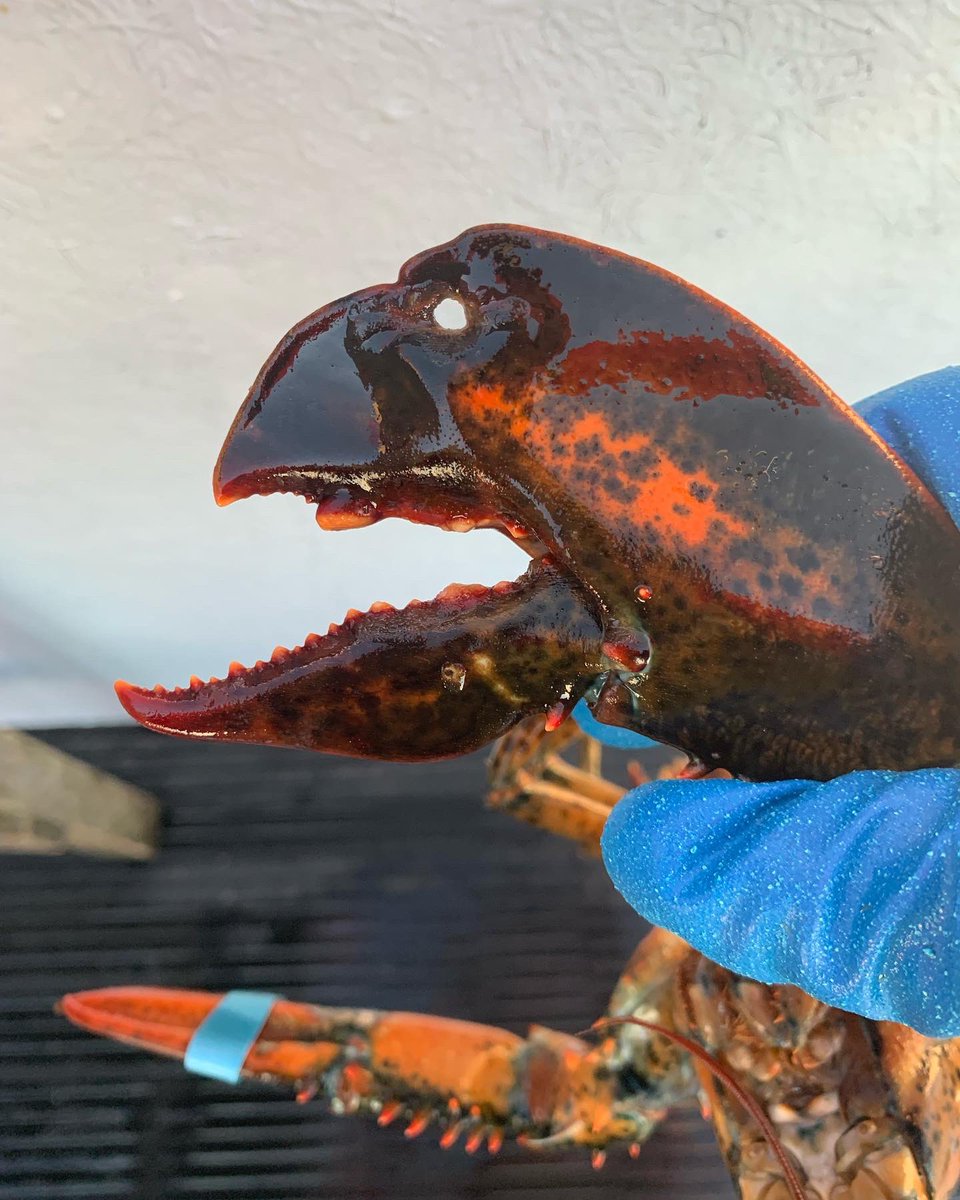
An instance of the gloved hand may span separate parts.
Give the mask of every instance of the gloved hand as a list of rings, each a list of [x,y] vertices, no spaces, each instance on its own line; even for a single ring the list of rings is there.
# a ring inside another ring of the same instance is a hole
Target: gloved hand
[[[893,1020],[935,1037],[960,1036],[960,769],[931,769],[912,772],[858,771],[826,783],[797,780],[759,784],[729,780],[673,781],[649,784],[629,792],[612,812],[603,835],[603,857],[614,884],[632,906],[652,922],[674,931],[715,961],[739,973],[767,983],[792,983],[834,1006],[876,1019]],[[960,366],[918,378],[866,400],[857,410],[921,477],[960,525]],[[629,735],[584,718],[588,731],[611,745],[643,745],[647,739],[625,742]]]

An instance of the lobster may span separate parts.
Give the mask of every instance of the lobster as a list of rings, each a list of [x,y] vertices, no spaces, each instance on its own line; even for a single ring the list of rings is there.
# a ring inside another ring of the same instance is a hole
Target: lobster
[[[565,720],[582,698],[601,722],[631,729],[684,752],[689,775],[721,770],[749,780],[828,779],[850,770],[954,765],[960,757],[960,531],[914,473],[794,355],[745,318],[663,269],[571,238],[513,226],[482,226],[408,261],[395,284],[367,288],[321,308],[292,329],[265,364],[229,432],[214,473],[218,503],[280,491],[303,495],[323,529],[345,530],[394,516],[458,531],[494,526],[515,540],[533,559],[523,576],[491,588],[453,584],[432,601],[396,610],[382,603],[261,662],[173,690],[117,684],[121,702],[140,723],[170,734],[284,745],[390,760],[431,760],[465,753],[501,738],[492,763],[494,804],[593,849],[621,790],[600,776],[596,747]],[[599,1163],[611,1142],[638,1148],[670,1106],[700,1096],[735,1184],[744,1200],[946,1200],[960,1185],[960,1044],[835,1009],[788,985],[768,985],[735,975],[671,934],[656,929],[644,939],[616,987],[606,1021],[593,1038],[534,1028],[528,1037],[434,1017],[276,1002],[243,1064],[243,1074],[325,1094],[336,1110],[407,1116],[410,1136],[435,1123],[445,1146],[464,1135],[468,1150],[516,1137],[530,1146],[583,1144]],[[152,1050],[182,1056],[218,997],[157,989],[112,989],[65,997],[62,1011],[79,1025]],[[440,324],[441,305],[454,299],[464,310],[461,329]]]

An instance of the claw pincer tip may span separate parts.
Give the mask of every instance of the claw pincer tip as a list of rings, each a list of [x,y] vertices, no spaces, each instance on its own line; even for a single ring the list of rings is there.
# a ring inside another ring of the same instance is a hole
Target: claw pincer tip
[[[118,988],[65,995],[55,1008],[74,1024],[95,1033],[109,1035],[134,1046],[182,1058],[187,1070],[234,1085],[238,1082],[247,1059],[280,997],[272,993],[233,991],[221,996],[180,991],[171,993],[149,988]]]

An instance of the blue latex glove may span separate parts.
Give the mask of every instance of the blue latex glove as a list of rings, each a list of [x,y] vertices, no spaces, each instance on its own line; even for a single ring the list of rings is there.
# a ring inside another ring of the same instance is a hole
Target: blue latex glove
[[[723,780],[658,782],[630,791],[612,812],[603,836],[603,856],[612,879],[629,903],[648,920],[674,931],[716,961],[737,972],[768,983],[790,983],[839,1008],[906,1024],[929,1036],[960,1036],[960,770],[932,769],[913,772],[855,772],[826,783],[799,780],[759,784]],[[917,472],[960,524],[960,368],[954,367],[916,379],[866,400],[857,410]],[[624,746],[623,730],[608,730],[591,719],[589,732]]]

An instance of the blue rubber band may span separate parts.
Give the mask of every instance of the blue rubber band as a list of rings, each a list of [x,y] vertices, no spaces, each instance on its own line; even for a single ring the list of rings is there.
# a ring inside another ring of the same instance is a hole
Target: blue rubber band
[[[197,1028],[187,1048],[184,1058],[184,1065],[190,1072],[235,1085],[239,1080],[244,1062],[266,1022],[274,1005],[281,997],[271,993],[238,990],[227,993]]]
[[[600,722],[594,717],[585,700],[580,699],[572,713],[573,718],[584,732],[607,746],[628,750],[638,750],[656,746],[660,744],[643,735],[622,727],[610,725]]]

